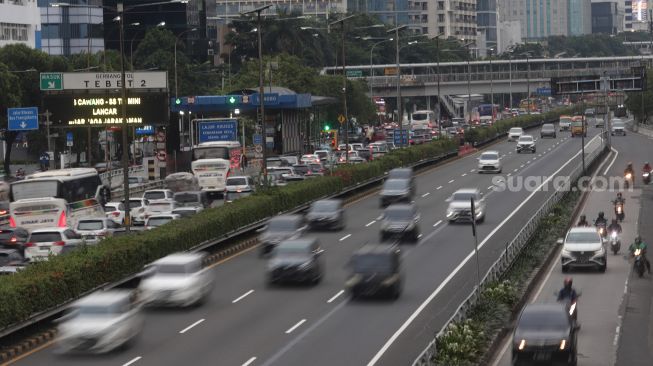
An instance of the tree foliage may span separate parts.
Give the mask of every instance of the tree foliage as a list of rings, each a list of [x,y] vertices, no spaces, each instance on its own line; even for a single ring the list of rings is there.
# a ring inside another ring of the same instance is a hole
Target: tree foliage
[[[626,108],[633,113],[637,121],[644,123],[648,122],[649,117],[653,115],[653,97],[653,69],[647,69],[646,75],[645,90],[642,92],[631,92],[627,93],[627,97],[625,103]]]

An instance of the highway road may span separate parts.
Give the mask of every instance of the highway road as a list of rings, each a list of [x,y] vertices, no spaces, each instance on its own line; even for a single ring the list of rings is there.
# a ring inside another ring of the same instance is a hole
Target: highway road
[[[598,171],[598,176],[622,176],[627,162],[632,161],[637,172],[635,188],[623,192],[626,199],[625,210],[625,220],[622,224],[622,249],[619,255],[609,255],[607,271],[603,274],[596,271],[571,271],[567,274],[562,273],[559,261],[555,261],[548,271],[544,281],[537,289],[530,301],[535,302],[550,302],[555,301],[554,293],[562,287],[563,279],[568,276],[573,278],[575,287],[582,292],[578,305],[578,314],[581,325],[578,341],[578,366],[611,366],[615,364],[622,319],[622,304],[624,300],[628,281],[645,281],[649,278],[642,279],[631,275],[632,263],[623,258],[628,246],[637,235],[642,189],[641,175],[639,171],[644,163],[642,157],[653,157],[653,146],[647,137],[632,133],[624,137],[613,137],[612,142],[614,151],[606,161],[606,165]],[[582,211],[587,215],[588,220],[595,219],[599,211],[604,211],[609,219],[614,218],[614,210],[611,201],[616,195],[616,191],[592,191],[589,196]],[[506,366],[511,364],[511,339],[505,342],[493,366]]]
[[[472,259],[473,239],[469,225],[450,225],[445,222],[446,198],[460,187],[477,187],[486,192],[488,215],[484,223],[479,225],[480,267],[484,273],[496,259],[502,249],[552,192],[519,190],[499,192],[492,189],[493,175],[479,175],[476,171],[476,155],[471,155],[420,174],[417,178],[418,193],[415,201],[421,213],[421,239],[417,245],[403,245],[404,292],[398,301],[370,301],[350,302],[343,289],[347,271],[344,267],[353,252],[367,243],[376,243],[379,238],[379,224],[376,220],[381,213],[378,195],[371,195],[347,205],[347,228],[341,232],[317,232],[309,234],[318,237],[325,251],[326,272],[323,281],[316,287],[295,286],[267,288],[264,283],[266,262],[258,257],[257,250],[250,250],[214,265],[215,287],[210,300],[203,307],[181,310],[147,310],[145,329],[136,345],[125,351],[100,357],[82,356],[76,357],[56,356],[52,346],[46,345],[17,360],[17,365],[177,365],[187,363],[195,365],[369,365],[408,365],[433,337],[473,288],[476,281],[476,264]],[[514,144],[503,141],[491,147],[503,155],[504,177],[565,175],[579,165],[580,140],[561,133],[558,138],[537,141],[537,154],[514,154]],[[592,136],[599,130],[590,129]]]

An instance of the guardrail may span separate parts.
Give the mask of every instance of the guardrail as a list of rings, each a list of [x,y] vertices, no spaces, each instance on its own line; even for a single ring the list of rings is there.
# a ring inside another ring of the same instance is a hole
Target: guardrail
[[[144,193],[146,190],[153,189],[164,188],[164,180],[158,180],[156,181],[152,181],[129,189],[130,197],[132,197],[136,194]],[[121,188],[112,191],[112,199],[113,201],[117,200],[121,200],[124,196],[124,190]]]
[[[499,257],[490,267],[481,280],[480,287],[476,286],[470,295],[462,302],[433,339],[413,362],[411,366],[436,366],[433,360],[437,355],[437,339],[444,334],[447,329],[452,323],[461,321],[476,303],[484,286],[489,282],[495,281],[512,266],[516,257],[520,254],[523,247],[536,231],[542,218],[548,215],[553,206],[557,204],[567,192],[565,191],[557,190],[546,201],[510,242],[506,243],[506,246]],[[586,165],[590,166],[606,147],[608,139],[598,135],[585,144],[585,155]],[[566,181],[570,184],[578,180],[583,173],[581,166],[577,166],[571,173]]]

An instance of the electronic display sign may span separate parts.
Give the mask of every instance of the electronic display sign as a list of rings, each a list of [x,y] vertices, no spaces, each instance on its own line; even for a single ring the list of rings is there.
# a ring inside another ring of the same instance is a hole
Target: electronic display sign
[[[122,112],[123,100],[120,94],[110,93],[112,94],[60,94],[44,96],[44,107],[52,114],[51,121],[54,126],[70,127],[123,125],[124,121]],[[127,94],[126,121],[127,125],[166,125],[169,117],[168,98],[166,93],[137,93],[131,92]]]

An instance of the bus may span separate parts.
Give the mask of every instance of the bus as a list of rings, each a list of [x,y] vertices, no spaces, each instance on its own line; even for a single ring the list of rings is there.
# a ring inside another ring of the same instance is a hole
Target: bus
[[[429,110],[419,110],[412,113],[411,118],[411,125],[413,129],[417,129],[432,128],[436,126],[436,122],[435,113]]]
[[[191,170],[197,178],[201,190],[209,192],[223,194],[225,187],[226,179],[231,172],[240,170],[240,158],[242,151],[240,142],[236,141],[212,141],[210,142],[204,142],[194,146],[192,150],[192,157]]]
[[[499,110],[499,106],[495,104],[482,104],[477,107],[479,118],[480,124],[491,124],[500,118]]]
[[[240,142],[236,141],[213,141],[207,142],[200,143],[192,147],[192,160],[195,161],[207,159],[225,159],[230,161],[231,169],[236,170],[240,168],[240,158],[242,151]]]
[[[50,170],[29,175],[23,180],[11,183],[10,188],[9,223],[11,227],[22,227],[29,230],[44,227],[74,227],[80,218],[99,217],[106,217],[102,205],[110,199],[110,189],[103,184],[97,171],[92,168],[69,168],[71,169]]]

